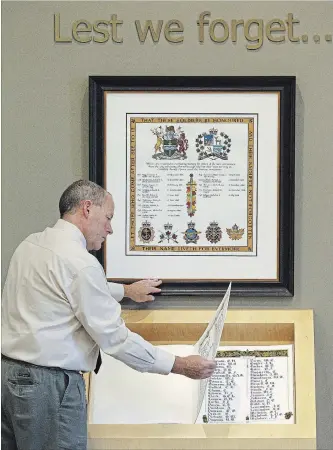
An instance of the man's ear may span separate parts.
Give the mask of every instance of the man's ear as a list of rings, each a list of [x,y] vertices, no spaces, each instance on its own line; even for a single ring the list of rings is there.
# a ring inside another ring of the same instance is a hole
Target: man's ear
[[[91,200],[84,200],[81,205],[82,207],[82,211],[85,218],[89,218],[88,217],[90,213],[92,204]]]

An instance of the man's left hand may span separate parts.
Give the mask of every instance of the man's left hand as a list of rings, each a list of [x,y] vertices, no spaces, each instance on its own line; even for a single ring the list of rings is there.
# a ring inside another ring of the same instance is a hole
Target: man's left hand
[[[162,291],[158,287],[163,281],[156,279],[144,279],[146,280],[141,280],[133,283],[129,285],[124,285],[124,296],[130,298],[134,301],[140,303],[142,302],[153,301],[155,298],[153,294],[161,292]]]

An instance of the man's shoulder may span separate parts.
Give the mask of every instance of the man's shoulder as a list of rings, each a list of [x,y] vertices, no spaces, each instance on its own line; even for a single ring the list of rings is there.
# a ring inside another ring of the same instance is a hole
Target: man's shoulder
[[[75,272],[91,266],[99,267],[100,265],[96,257],[89,253],[82,243],[77,240],[72,239],[71,237],[61,231],[54,228],[48,228],[42,232],[29,235],[20,245],[23,246],[30,246],[39,248],[41,252],[52,253],[59,263],[64,264],[71,267]]]

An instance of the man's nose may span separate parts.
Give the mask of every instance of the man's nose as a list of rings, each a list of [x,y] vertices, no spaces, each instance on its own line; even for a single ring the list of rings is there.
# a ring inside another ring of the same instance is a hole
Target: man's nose
[[[109,224],[108,223],[107,232],[107,233],[111,235],[112,233],[113,235],[113,230],[111,225]]]

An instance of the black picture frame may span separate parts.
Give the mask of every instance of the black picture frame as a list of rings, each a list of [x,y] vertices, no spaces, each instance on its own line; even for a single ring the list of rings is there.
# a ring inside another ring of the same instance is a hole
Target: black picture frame
[[[158,92],[162,91],[179,92],[194,91],[199,93],[203,91],[216,92],[278,92],[280,100],[279,109],[279,159],[277,168],[279,172],[278,225],[278,279],[274,281],[260,281],[256,280],[242,281],[229,280],[209,282],[205,281],[189,282],[180,280],[163,282],[162,295],[179,296],[188,295],[213,296],[222,295],[228,287],[229,281],[233,281],[232,286],[232,296],[290,297],[294,295],[294,211],[295,177],[295,103],[296,77],[288,76],[189,76],[89,76],[89,179],[105,188],[105,170],[104,163],[105,141],[105,94],[113,91],[136,92]],[[95,254],[103,266],[105,264],[105,255],[103,248]],[[134,273],[132,279],[118,279],[114,281],[127,283],[136,280]]]

